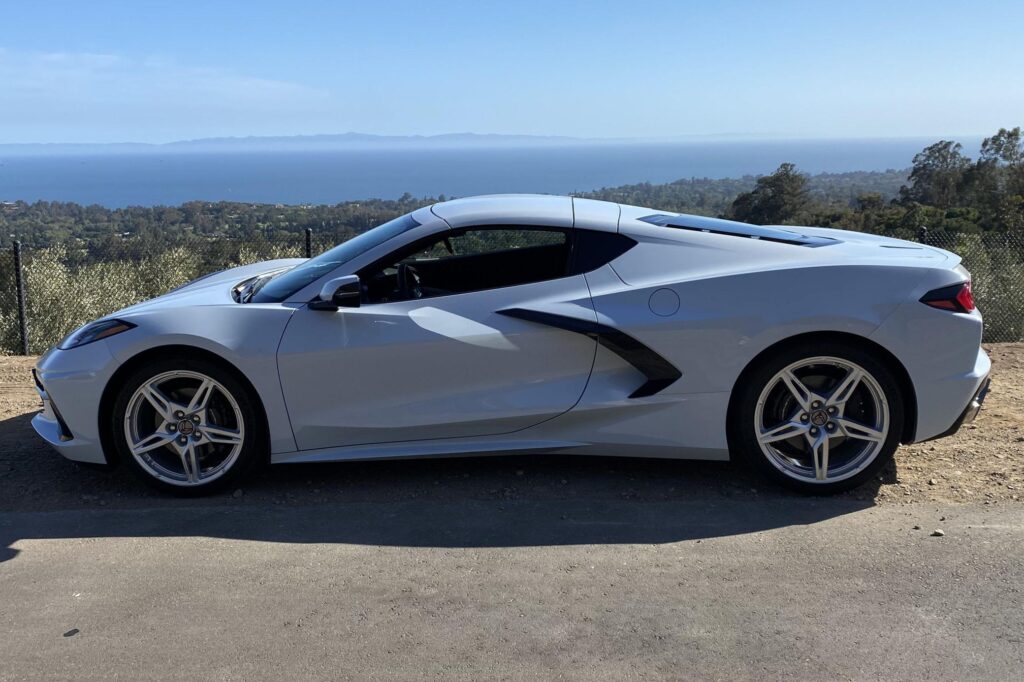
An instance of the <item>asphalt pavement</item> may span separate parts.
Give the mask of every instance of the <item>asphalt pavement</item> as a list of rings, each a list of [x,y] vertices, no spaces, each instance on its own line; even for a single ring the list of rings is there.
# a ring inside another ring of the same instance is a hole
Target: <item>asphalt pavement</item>
[[[870,501],[747,494],[686,499],[617,499],[606,496],[463,499],[456,497],[307,504],[255,504],[242,498],[147,505],[0,512],[0,679],[584,679],[903,679],[907,680],[1020,679],[1024,670],[1024,507],[1017,505],[875,505]]]

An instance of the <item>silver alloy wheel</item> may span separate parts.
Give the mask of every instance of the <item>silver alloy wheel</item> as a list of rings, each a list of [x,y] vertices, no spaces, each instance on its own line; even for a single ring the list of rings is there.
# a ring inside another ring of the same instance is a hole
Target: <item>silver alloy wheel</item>
[[[880,453],[888,436],[890,423],[888,400],[876,379],[856,363],[836,357],[821,356],[804,359],[791,364],[774,375],[762,391],[755,409],[754,430],[761,450],[771,464],[791,478],[810,483],[832,483],[852,477],[869,465]]]
[[[239,457],[244,441],[244,423],[238,403],[228,390],[217,381],[199,372],[181,370],[162,373],[150,379],[136,390],[129,401],[124,418],[125,436],[131,454],[145,471],[161,481],[177,486],[196,486],[208,483],[225,474]]]

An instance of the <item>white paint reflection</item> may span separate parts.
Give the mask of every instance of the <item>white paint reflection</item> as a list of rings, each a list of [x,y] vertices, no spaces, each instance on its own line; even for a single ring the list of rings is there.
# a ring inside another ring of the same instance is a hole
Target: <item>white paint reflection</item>
[[[421,328],[431,332],[470,345],[498,350],[519,350],[516,346],[498,330],[473,320],[433,307],[423,307],[409,311],[409,317]]]

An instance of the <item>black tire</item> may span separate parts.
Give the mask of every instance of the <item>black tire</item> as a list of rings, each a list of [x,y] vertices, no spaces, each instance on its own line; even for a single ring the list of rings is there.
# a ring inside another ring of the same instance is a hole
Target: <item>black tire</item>
[[[110,433],[120,461],[145,483],[163,492],[183,497],[195,497],[217,492],[235,484],[254,469],[267,461],[267,431],[261,405],[253,395],[250,387],[238,378],[234,372],[218,363],[202,358],[189,358],[180,354],[146,364],[133,372],[123,383],[116,397],[111,413]],[[229,468],[213,480],[187,486],[177,485],[161,480],[145,469],[131,452],[125,433],[125,417],[132,397],[138,388],[161,374],[173,371],[189,371],[204,374],[221,385],[237,403],[244,428],[244,436],[240,452]]]
[[[832,494],[856,488],[872,478],[891,460],[900,442],[905,416],[902,394],[897,380],[888,365],[871,352],[853,344],[836,341],[794,344],[762,359],[742,376],[735,389],[728,425],[730,449],[736,459],[761,476],[799,492],[820,495]],[[755,417],[757,405],[763,391],[780,371],[799,361],[820,356],[832,357],[854,363],[870,375],[881,389],[888,406],[889,426],[881,447],[865,467],[847,478],[831,482],[799,479],[792,473],[784,473],[762,450],[755,431]]]

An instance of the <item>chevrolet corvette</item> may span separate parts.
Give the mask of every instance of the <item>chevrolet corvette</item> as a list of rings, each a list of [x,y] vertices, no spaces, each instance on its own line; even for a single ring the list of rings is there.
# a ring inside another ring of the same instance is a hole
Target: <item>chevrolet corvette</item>
[[[812,227],[760,226],[571,197],[510,195],[460,199],[428,206],[369,230],[311,259],[275,260],[218,272],[80,327],[39,359],[33,375],[44,406],[32,423],[38,434],[67,458],[84,463],[128,466],[144,480],[172,494],[198,494],[224,487],[260,464],[542,452],[739,461],[777,482],[811,493],[831,493],[860,485],[886,465],[899,445],[946,436],[977,415],[988,388],[989,359],[981,348],[982,319],[972,300],[970,276],[955,254],[925,245],[862,233]]]

